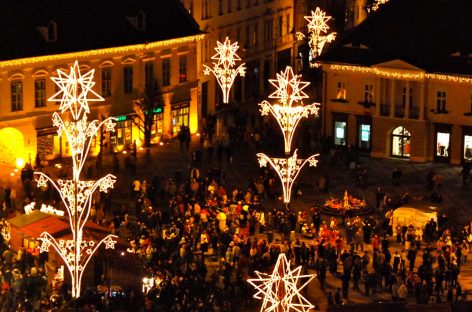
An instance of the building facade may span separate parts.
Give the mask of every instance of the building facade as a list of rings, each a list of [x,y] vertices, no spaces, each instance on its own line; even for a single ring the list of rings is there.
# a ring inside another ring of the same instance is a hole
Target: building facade
[[[408,1],[397,0],[387,4],[378,14],[373,14],[360,26],[330,49],[321,59],[324,74],[323,111],[323,133],[336,146],[355,146],[374,157],[386,158],[393,157],[408,159],[415,162],[439,161],[457,164],[472,160],[472,71],[470,60],[470,42],[462,33],[463,29],[471,29],[471,24],[461,15],[472,10],[471,4],[459,0],[454,6],[449,6],[446,19],[450,21],[447,27],[437,27],[433,19],[445,13],[441,3],[433,5],[427,1],[415,1],[415,9],[420,10],[415,22],[395,18],[413,9]],[[396,33],[386,34],[388,29],[397,29]]]
[[[57,136],[57,129],[52,126],[51,115],[59,106],[47,100],[59,90],[50,78],[56,75],[58,68],[66,72],[76,59],[84,71],[94,70],[95,91],[103,97],[105,101],[91,103],[91,117],[98,119],[109,116],[117,117],[116,132],[102,139],[103,146],[108,153],[128,148],[135,142],[139,147],[143,138],[132,104],[142,96],[151,84],[158,90],[153,111],[154,120],[152,135],[154,141],[173,136],[178,132],[181,126],[189,126],[191,133],[198,132],[198,88],[196,65],[197,43],[204,37],[193,19],[179,3],[173,0],[155,1],[139,0],[130,5],[125,1],[90,1],[85,4],[67,4],[58,0],[44,1],[49,4],[20,1],[7,5],[10,13],[0,26],[3,48],[0,54],[0,165],[20,165],[24,162],[34,162],[37,154],[42,162],[69,155],[68,143]],[[91,149],[92,153],[98,153],[100,145],[98,137]],[[180,20],[179,27],[174,26],[174,20]]]
[[[200,42],[197,48],[197,65],[200,90],[201,108],[202,116],[214,113],[222,102],[222,94],[214,77],[203,75],[203,65],[211,66],[212,62],[211,58],[215,53],[216,41],[224,42],[226,36],[233,42],[239,42],[238,54],[246,65],[246,75],[242,78],[238,77],[234,83],[230,97],[230,100],[238,103],[258,98],[267,92],[269,85],[268,79],[273,78],[277,72],[289,65],[293,65],[297,53],[296,30],[294,26],[301,15],[297,10],[306,7],[306,1],[286,0],[180,0],[192,15],[206,35],[205,39]]]

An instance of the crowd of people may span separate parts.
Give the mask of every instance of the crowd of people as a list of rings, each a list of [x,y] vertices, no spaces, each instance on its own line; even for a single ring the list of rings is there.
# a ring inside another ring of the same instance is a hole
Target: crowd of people
[[[379,293],[389,293],[393,301],[415,300],[420,303],[461,300],[465,297],[458,278],[461,266],[466,264],[472,241],[472,224],[458,231],[451,229],[447,217],[442,215],[419,228],[406,223],[393,227],[392,212],[398,204],[382,189],[378,187],[376,209],[388,213],[362,217],[349,214],[337,216],[324,216],[316,203],[304,211],[297,212],[282,206],[266,207],[266,201],[280,196],[276,173],[264,167],[247,179],[247,185],[235,185],[226,176],[221,164],[232,165],[234,152],[247,147],[250,139],[245,122],[252,119],[242,116],[233,126],[229,126],[226,137],[216,140],[213,135],[215,125],[211,121],[201,137],[201,145],[190,153],[186,128],[179,137],[181,152],[190,155],[188,168],[183,168],[168,176],[149,172],[143,177],[136,176],[136,169],[125,165],[122,171],[117,155],[113,159],[113,171],[128,182],[128,190],[118,190],[120,199],[126,199],[124,204],[113,202],[117,193],[97,195],[94,199],[90,215],[93,220],[129,243],[127,252],[139,257],[155,282],[141,298],[140,290],[123,292],[114,299],[110,295],[85,291],[83,302],[89,309],[110,310],[117,301],[127,307],[138,307],[144,311],[241,311],[259,303],[250,299],[255,292],[246,281],[255,271],[270,272],[280,253],[285,253],[294,266],[302,266],[305,272],[316,273],[319,288],[326,292],[328,305],[348,302],[350,292],[354,290],[373,298]],[[49,271],[45,255],[26,249],[13,253],[8,247],[8,242],[0,239],[2,265],[0,279],[2,286],[1,311],[31,311],[34,307],[48,311],[70,299],[67,285],[57,282],[48,282]],[[34,201],[54,202],[60,200],[51,189],[34,189],[31,167],[22,173],[22,181],[26,196],[23,204]],[[20,210],[14,208],[16,193],[10,188],[9,196],[3,197],[4,217]],[[368,182],[368,172],[366,168],[355,167],[357,186],[366,189]],[[332,292],[327,286],[328,274],[342,281],[342,287]],[[432,181],[431,191],[440,191],[441,178],[434,172],[427,182]],[[320,190],[328,192],[329,175],[323,173]],[[397,186],[401,185],[401,173],[397,168],[392,176],[392,183]],[[352,150],[345,159],[350,164],[356,156]],[[109,279],[104,275],[100,282],[106,284]],[[265,136],[264,127],[259,127],[260,135]],[[408,194],[400,198],[400,202],[408,200]],[[261,140],[253,138],[255,144]]]

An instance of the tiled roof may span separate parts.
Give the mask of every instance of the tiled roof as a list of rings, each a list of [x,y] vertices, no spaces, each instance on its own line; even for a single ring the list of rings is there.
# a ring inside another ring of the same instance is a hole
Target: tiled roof
[[[472,53],[472,0],[391,0],[372,14],[358,26],[331,45],[318,60],[322,62],[333,63],[344,63],[369,66],[395,59],[399,59],[429,72],[446,73],[468,75],[472,75],[472,59],[468,53]]]
[[[0,60],[8,60],[27,57],[73,52],[153,42],[195,35],[202,33],[198,25],[179,2],[175,0],[82,0],[78,1],[68,0],[0,0],[0,9],[2,13],[0,19]],[[41,32],[41,26],[44,32],[50,21],[54,22],[57,26],[57,40],[48,42]],[[145,30],[139,30],[133,24],[133,20],[137,18],[139,12],[143,12],[145,17]]]

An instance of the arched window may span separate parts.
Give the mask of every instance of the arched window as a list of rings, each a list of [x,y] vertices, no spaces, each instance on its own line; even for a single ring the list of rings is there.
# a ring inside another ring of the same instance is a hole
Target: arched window
[[[392,147],[391,145],[392,156],[406,158],[410,157],[411,149],[411,135],[409,131],[403,127],[399,126],[392,131]]]

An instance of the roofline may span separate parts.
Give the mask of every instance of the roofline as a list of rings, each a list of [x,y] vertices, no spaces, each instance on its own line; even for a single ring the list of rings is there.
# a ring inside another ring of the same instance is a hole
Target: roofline
[[[118,47],[106,48],[83,51],[65,53],[40,56],[35,56],[24,58],[10,60],[0,61],[0,69],[4,68],[17,66],[30,65],[44,62],[57,61],[69,59],[79,59],[85,57],[97,56],[120,53],[141,52],[145,52],[159,48],[168,47],[177,44],[183,44],[202,40],[205,36],[204,32],[195,35],[146,43],[130,45]]]
[[[323,66],[325,70],[338,71],[343,71],[356,72],[366,74],[372,74],[386,78],[402,79],[415,80],[424,80],[426,79],[437,80],[460,83],[472,84],[472,76],[468,76],[454,75],[443,73],[428,73],[423,71],[415,70],[400,69],[396,71],[396,69],[388,70],[382,70],[375,67],[377,66],[354,65],[343,63],[319,62],[320,65]],[[418,73],[412,73],[414,72],[420,72]],[[329,66],[329,68],[324,67]]]

